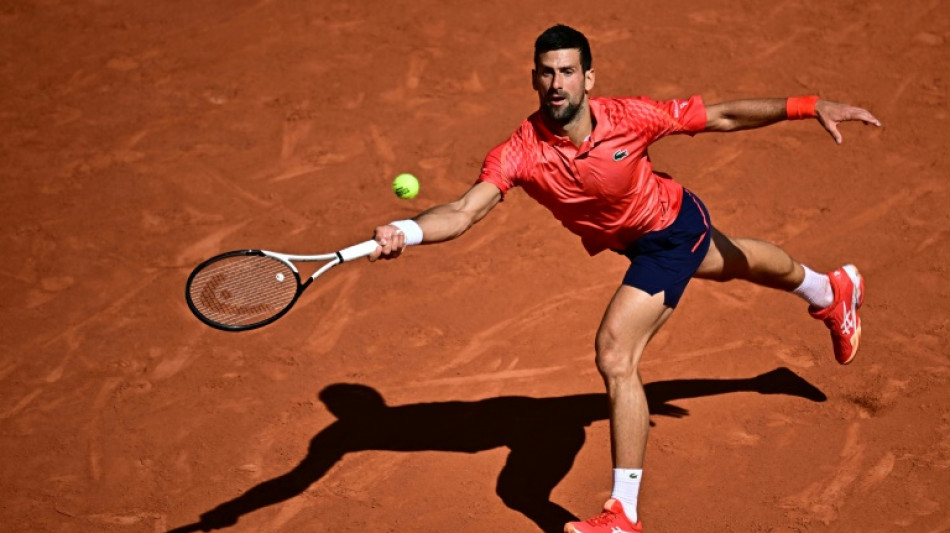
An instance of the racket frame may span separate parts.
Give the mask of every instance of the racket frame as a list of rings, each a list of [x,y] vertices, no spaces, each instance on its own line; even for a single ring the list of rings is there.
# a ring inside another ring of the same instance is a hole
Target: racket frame
[[[333,253],[310,255],[301,255],[289,254],[257,249],[236,250],[220,254],[208,259],[200,264],[190,273],[185,286],[185,295],[187,304],[194,315],[206,324],[216,329],[227,331],[243,331],[256,329],[274,322],[286,314],[296,303],[303,291],[317,278],[339,264],[370,255],[380,245],[374,240],[368,240]],[[210,319],[198,310],[191,297],[191,289],[194,278],[208,265],[223,259],[237,256],[250,256],[269,257],[282,263],[288,267],[294,275],[297,286],[294,296],[288,304],[279,312],[273,316],[261,321],[244,325],[233,325],[223,324]],[[295,262],[309,262],[328,261],[305,280],[301,279],[300,271],[294,263]]]

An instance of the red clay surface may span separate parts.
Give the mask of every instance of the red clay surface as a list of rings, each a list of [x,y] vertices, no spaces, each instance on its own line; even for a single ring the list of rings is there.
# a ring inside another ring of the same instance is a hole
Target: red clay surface
[[[536,107],[529,81],[532,39],[547,26],[562,21],[585,31],[593,42],[598,95],[703,96],[708,100],[811,94],[869,107],[885,124],[882,129],[846,124],[844,145],[837,147],[815,122],[781,124],[761,131],[665,140],[653,148],[655,163],[701,195],[724,232],[773,240],[818,270],[855,261],[868,280],[862,353],[845,369],[834,363],[827,333],[796,298],[743,284],[694,283],[641,365],[653,412],[641,511],[648,532],[938,532],[950,530],[950,359],[948,355],[948,67],[950,63],[950,8],[941,0],[898,2],[602,2],[588,9],[575,2],[334,2],[268,1],[155,2],[10,0],[0,2],[0,178],[2,182],[2,348],[0,364],[0,530],[12,532],[194,532],[203,513],[236,532],[556,531],[565,517],[596,514],[611,486],[603,386],[593,364],[592,339],[603,309],[625,269],[625,260],[609,253],[588,259],[578,240],[519,191],[461,240],[412,250],[399,262],[345,264],[322,279],[286,318],[254,333],[230,334],[204,327],[185,307],[182,288],[190,268],[206,257],[234,248],[259,247],[294,253],[323,252],[365,240],[376,225],[457,197],[477,176],[482,157]],[[403,170],[420,176],[423,192],[411,202],[394,197],[389,180]]]

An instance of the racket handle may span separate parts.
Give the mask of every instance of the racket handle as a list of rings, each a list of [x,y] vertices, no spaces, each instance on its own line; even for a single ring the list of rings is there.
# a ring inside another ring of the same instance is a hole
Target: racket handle
[[[341,262],[345,262],[364,257],[369,255],[375,251],[379,245],[375,240],[369,240],[346,248],[337,252],[338,257],[340,258]]]

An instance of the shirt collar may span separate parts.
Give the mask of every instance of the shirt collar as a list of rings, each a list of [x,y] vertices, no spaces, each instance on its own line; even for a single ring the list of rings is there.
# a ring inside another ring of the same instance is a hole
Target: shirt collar
[[[605,133],[611,129],[611,122],[601,99],[589,98],[589,106],[593,120],[593,128],[589,140],[591,146],[595,145],[603,140]]]

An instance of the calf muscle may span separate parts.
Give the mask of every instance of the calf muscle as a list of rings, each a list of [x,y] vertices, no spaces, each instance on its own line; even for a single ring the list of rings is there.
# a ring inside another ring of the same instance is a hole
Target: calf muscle
[[[712,243],[706,257],[696,274],[697,278],[721,281],[740,279],[771,288],[788,291],[794,290],[803,281],[804,273],[802,266],[780,247],[769,242],[746,238],[731,238],[714,229]]]

